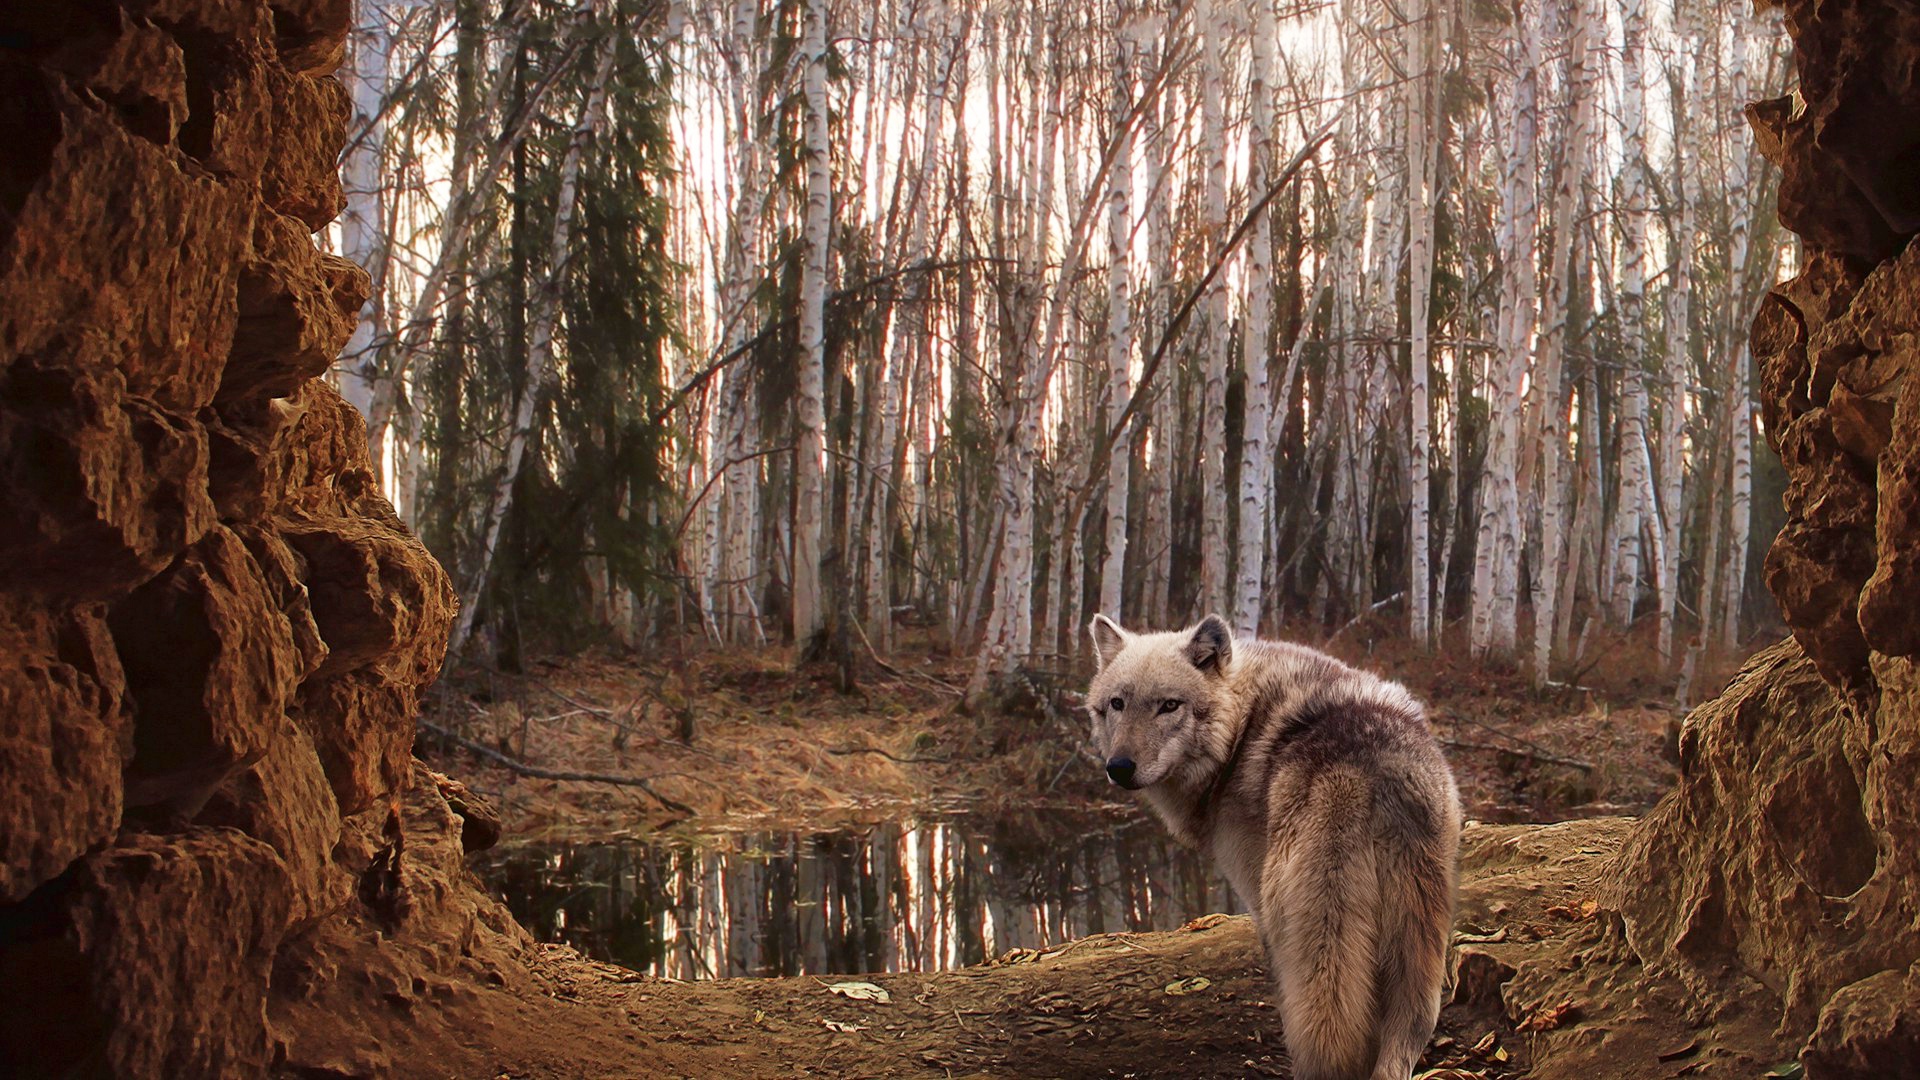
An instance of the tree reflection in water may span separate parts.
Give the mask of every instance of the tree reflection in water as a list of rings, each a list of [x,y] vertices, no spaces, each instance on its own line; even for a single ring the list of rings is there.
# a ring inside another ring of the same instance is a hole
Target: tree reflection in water
[[[496,854],[480,868],[490,887],[536,936],[642,972],[684,979],[945,969],[978,962],[1016,947],[1037,948],[1095,933],[1173,928],[1206,912],[1237,910],[1229,891],[1196,854],[1180,848],[1145,820],[986,821],[968,818],[885,824],[861,832],[729,834],[688,841],[519,846]]]

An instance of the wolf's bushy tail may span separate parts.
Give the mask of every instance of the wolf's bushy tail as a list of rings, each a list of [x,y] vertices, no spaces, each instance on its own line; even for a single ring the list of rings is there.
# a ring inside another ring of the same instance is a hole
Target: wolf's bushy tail
[[[1391,843],[1377,855],[1381,922],[1376,969],[1378,973],[1378,1057],[1371,1080],[1408,1080],[1431,1038],[1440,1009],[1447,948],[1450,942],[1455,868],[1451,849],[1442,843],[1401,834],[1400,842]]]
[[[1263,909],[1280,913],[1270,942],[1285,1038],[1297,1080],[1407,1080],[1431,1037],[1438,1014],[1451,921],[1454,868],[1448,847],[1432,839],[1434,822],[1411,828],[1397,819],[1411,809],[1394,795],[1375,792],[1363,776],[1335,773],[1316,777],[1293,844],[1271,857],[1263,882]]]
[[[1269,940],[1285,1040],[1297,1080],[1358,1080],[1367,1076],[1375,1056],[1375,957],[1381,931],[1377,856],[1372,839],[1369,783],[1358,773],[1342,771],[1320,775],[1314,780],[1291,844],[1271,855],[1262,881],[1262,909],[1279,914]]]

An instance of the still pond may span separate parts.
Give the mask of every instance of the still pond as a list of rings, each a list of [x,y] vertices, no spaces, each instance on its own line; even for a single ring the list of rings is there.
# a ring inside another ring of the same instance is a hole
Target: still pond
[[[1017,948],[1039,948],[1095,933],[1171,929],[1208,912],[1238,910],[1228,889],[1200,857],[1171,841],[1156,823],[1142,818],[1026,818],[1016,820],[941,818],[883,824],[859,831],[734,833],[646,841],[521,845],[493,853],[478,869],[487,885],[540,940],[570,944],[588,956],[654,975],[697,979],[937,970],[977,963]]]

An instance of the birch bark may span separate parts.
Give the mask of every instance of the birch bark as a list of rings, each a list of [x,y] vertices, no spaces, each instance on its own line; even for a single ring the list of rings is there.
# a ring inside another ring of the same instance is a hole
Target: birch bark
[[[825,624],[822,579],[825,455],[824,376],[824,306],[829,257],[832,191],[826,71],[828,0],[809,0],[804,17],[802,49],[807,191],[799,319],[800,370],[797,394],[797,431],[794,475],[796,488],[793,535],[792,573],[793,633],[801,657],[807,655]]]

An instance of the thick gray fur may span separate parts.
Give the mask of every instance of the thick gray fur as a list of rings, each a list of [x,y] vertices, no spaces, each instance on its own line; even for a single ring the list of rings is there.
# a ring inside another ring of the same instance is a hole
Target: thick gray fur
[[[1451,925],[1461,816],[1455,782],[1418,703],[1404,688],[1304,646],[1237,639],[1217,615],[1181,631],[1136,634],[1099,615],[1090,628],[1099,665],[1087,696],[1097,748],[1106,758],[1134,761],[1131,785],[1179,840],[1212,856],[1256,921],[1276,982],[1284,1035],[1298,1080],[1408,1080],[1431,1036],[1438,1017]]]

